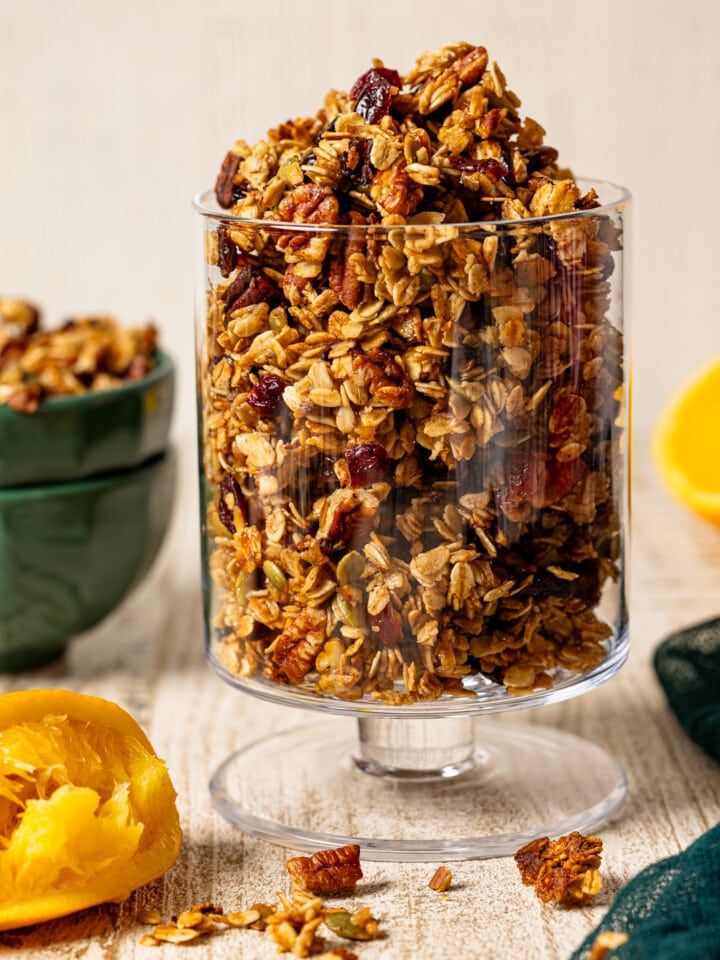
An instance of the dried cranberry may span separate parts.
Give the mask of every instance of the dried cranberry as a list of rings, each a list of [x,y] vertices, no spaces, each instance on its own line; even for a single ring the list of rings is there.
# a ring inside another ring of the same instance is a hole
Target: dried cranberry
[[[556,503],[562,500],[571,492],[574,487],[584,480],[588,472],[588,467],[582,459],[578,458],[570,461],[559,461],[555,460],[550,463],[548,470],[548,483],[547,498],[549,503]]]
[[[513,522],[520,522],[528,520],[533,509],[543,506],[546,501],[546,491],[547,475],[544,457],[536,454],[526,454],[518,452],[508,457],[504,465],[504,476],[496,491],[497,504],[508,519]]]
[[[397,71],[390,68],[380,67],[376,67],[368,70],[357,79],[350,91],[350,96],[351,100],[356,101],[361,95],[364,88],[369,82],[373,82],[378,79],[382,79],[399,89],[402,87],[402,79],[400,75]]]
[[[380,641],[384,646],[396,646],[403,640],[403,625],[402,620],[399,614],[391,604],[387,604],[378,614],[370,615],[369,619],[373,633],[377,634]]]
[[[234,513],[235,507],[239,510],[246,524],[248,520],[248,508],[238,482],[234,476],[228,475],[223,478],[220,485],[220,493],[218,507],[218,514],[221,521],[232,535],[237,531],[234,520]]]
[[[236,267],[238,258],[238,250],[235,244],[230,238],[227,224],[221,223],[217,229],[218,249],[218,266],[223,277],[228,277]]]
[[[508,166],[502,161],[491,157],[480,159],[469,158],[462,156],[452,156],[449,158],[453,167],[462,172],[483,174],[494,183],[502,179],[507,179],[509,174]]]
[[[389,114],[392,100],[391,87],[401,88],[402,84],[401,76],[396,71],[382,67],[369,69],[356,81],[351,90],[350,97],[354,104],[354,109],[369,123],[377,123],[385,116]]]
[[[365,487],[385,479],[390,471],[390,459],[386,450],[381,444],[371,441],[360,443],[348,449],[346,453],[346,459],[352,487]]]
[[[282,398],[284,391],[288,385],[286,381],[274,374],[268,374],[261,377],[249,393],[246,401],[264,417],[276,417],[282,408]]]

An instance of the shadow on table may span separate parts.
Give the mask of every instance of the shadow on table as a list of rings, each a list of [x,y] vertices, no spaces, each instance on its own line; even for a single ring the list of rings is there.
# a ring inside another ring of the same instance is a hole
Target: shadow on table
[[[0,933],[0,951],[21,950],[31,951],[50,948],[81,940],[108,938],[116,928],[121,905],[113,904],[104,904],[63,917],[37,924]]]

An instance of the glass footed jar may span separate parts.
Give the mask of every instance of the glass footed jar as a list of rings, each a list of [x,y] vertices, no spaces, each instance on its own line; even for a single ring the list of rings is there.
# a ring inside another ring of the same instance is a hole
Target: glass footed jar
[[[202,274],[198,290],[197,329],[206,650],[210,664],[227,682],[270,701],[359,718],[359,736],[344,771],[353,779],[348,797],[378,781],[424,784],[431,790],[451,781],[456,795],[498,779],[498,761],[516,774],[547,748],[537,775],[548,780],[548,764],[565,757],[555,788],[582,796],[556,823],[576,828],[599,823],[618,808],[625,790],[623,773],[597,748],[557,731],[523,733],[527,756],[507,762],[507,731],[496,725],[480,747],[473,716],[521,709],[577,695],[612,677],[627,656],[626,574],[629,418],[624,329],[623,253],[628,192],[614,185],[586,181],[580,188],[597,192],[599,205],[549,217],[452,225],[421,217],[406,225],[319,225],[240,219],[217,207],[210,191],[194,201],[203,226]],[[233,763],[255,763],[270,754],[265,743],[240,752],[212,781],[216,803],[230,819],[255,833],[307,848],[360,836],[358,829],[310,830],[258,814],[261,795],[239,801]],[[376,856],[426,856],[437,839],[430,821],[423,839],[362,837]],[[508,828],[489,827],[469,855],[495,853],[499,835],[511,844],[537,833],[517,812]],[[335,716],[322,734],[302,732],[303,749],[346,758],[345,735]],[[302,746],[294,730],[294,743],[274,744],[272,754],[286,759]],[[576,770],[582,749],[593,772],[568,777],[567,756]],[[467,855],[468,834],[460,820],[447,830],[464,838],[457,855]],[[498,796],[519,795],[517,784],[503,780]]]

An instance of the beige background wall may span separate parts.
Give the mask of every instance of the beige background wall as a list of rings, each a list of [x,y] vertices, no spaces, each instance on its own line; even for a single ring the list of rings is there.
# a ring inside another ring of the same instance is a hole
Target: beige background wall
[[[655,0],[574,0],[507,0],[503,4],[469,0],[85,0],[0,0],[0,292],[29,296],[45,308],[49,323],[73,312],[108,311],[130,324],[154,317],[182,370],[175,434],[193,446],[192,293],[195,247],[192,195],[212,183],[224,153],[237,136],[255,139],[277,121],[314,111],[328,87],[348,87],[376,55],[405,71],[419,52],[459,38],[485,44],[523,101],[523,111],[542,122],[564,161],[579,173],[624,183],[634,192],[632,282],[634,317],[636,427],[645,434],[674,385],[709,353],[720,353],[717,286],[720,263],[720,193],[716,169],[720,152],[720,57],[717,46],[720,6],[711,0],[659,3]]]

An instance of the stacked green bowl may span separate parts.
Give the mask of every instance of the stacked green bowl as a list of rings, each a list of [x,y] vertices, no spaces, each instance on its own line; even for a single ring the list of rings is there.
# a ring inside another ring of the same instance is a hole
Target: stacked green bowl
[[[144,377],[110,390],[44,400],[35,414],[19,413],[0,404],[0,672],[19,671],[39,666],[63,655],[71,639],[103,620],[147,573],[162,544],[171,517],[175,485],[176,459],[168,439],[173,404],[175,373],[171,357],[159,351],[154,368]]]

